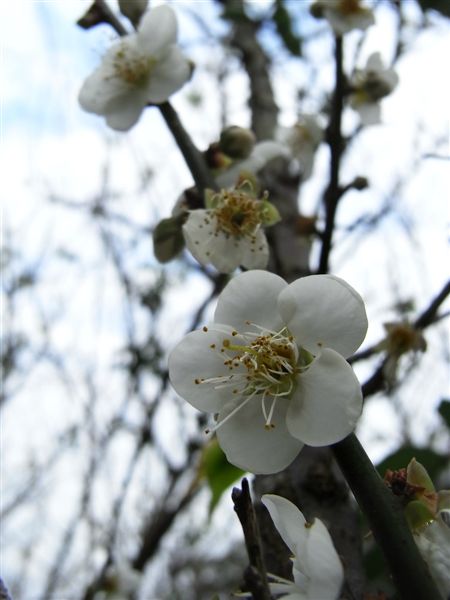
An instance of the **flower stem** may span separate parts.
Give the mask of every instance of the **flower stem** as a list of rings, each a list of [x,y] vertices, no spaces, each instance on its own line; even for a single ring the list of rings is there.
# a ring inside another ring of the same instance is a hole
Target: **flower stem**
[[[190,170],[199,191],[202,195],[206,188],[217,190],[218,187],[208,169],[202,155],[194,144],[184,128],[179,118],[177,113],[170,103],[167,101],[157,106],[158,107],[170,130]]]
[[[394,582],[401,597],[405,600],[442,600],[440,595],[417,548],[404,516],[402,508],[396,497],[390,492],[373,466],[364,449],[355,435],[351,433],[347,438],[332,446],[335,457],[361,509],[369,520],[373,534],[384,555],[391,572]]]

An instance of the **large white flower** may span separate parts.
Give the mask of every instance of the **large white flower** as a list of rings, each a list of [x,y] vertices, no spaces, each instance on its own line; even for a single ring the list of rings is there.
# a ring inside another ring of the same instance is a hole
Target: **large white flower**
[[[83,109],[89,112],[105,116],[109,126],[116,130],[125,131],[131,128],[138,120],[147,103],[161,103],[180,88],[190,77],[191,67],[189,62],[175,45],[177,34],[177,24],[175,14],[170,7],[164,5],[154,8],[143,16],[136,33],[125,36],[106,53],[101,64],[85,81],[79,93],[79,101]]]
[[[262,496],[261,500],[268,510],[276,528],[282,538],[293,554],[293,570],[294,582],[276,578],[279,582],[270,584],[271,593],[282,594],[285,600],[336,600],[339,596],[344,577],[343,567],[335,549],[330,535],[324,524],[317,517],[312,524],[307,523],[302,513],[296,506],[286,499],[276,495],[269,494]]]
[[[361,121],[364,125],[371,125],[379,123],[381,113],[380,100],[391,93],[395,88],[398,82],[398,74],[392,69],[384,66],[380,53],[376,52],[369,56],[367,63],[364,69],[357,69],[352,78],[351,83],[353,90],[349,98],[349,103],[359,114]]]
[[[282,278],[269,272],[254,270],[240,274],[230,281],[219,297],[213,323],[199,331],[191,332],[178,344],[169,357],[169,371],[171,382],[178,393],[199,410],[217,414],[216,430],[218,440],[230,463],[255,473],[271,473],[280,471],[290,464],[304,445],[321,446],[332,444],[346,437],[354,428],[362,408],[362,396],[359,382],[345,358],[353,354],[363,341],[367,328],[367,320],[363,301],[357,292],[343,280],[330,275],[318,275],[302,278],[288,285]]]
[[[211,264],[219,271],[225,273],[231,272],[241,265],[248,269],[265,268],[269,257],[268,243],[262,227],[271,225],[279,220],[278,211],[265,197],[258,199],[250,182],[245,182],[239,186],[216,193],[209,193],[206,200],[207,208],[191,210],[187,220],[183,227],[183,232],[187,247],[196,259],[203,264]]]
[[[371,9],[361,4],[361,0],[316,0],[311,8],[314,15],[326,18],[336,35],[342,36],[352,30],[357,29],[364,30],[374,23],[374,16]]]

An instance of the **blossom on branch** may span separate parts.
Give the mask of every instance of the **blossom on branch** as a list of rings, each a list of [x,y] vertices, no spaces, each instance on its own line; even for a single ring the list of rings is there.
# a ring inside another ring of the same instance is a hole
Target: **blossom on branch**
[[[299,279],[288,285],[280,276],[264,271],[254,270],[240,274],[230,281],[219,297],[213,323],[199,331],[190,332],[175,348],[169,358],[169,376],[175,390],[197,409],[218,415],[213,430],[230,463],[254,473],[274,473],[282,470],[292,462],[304,445],[323,446],[338,442],[353,431],[362,409],[361,387],[351,367],[344,358],[353,354],[363,341],[367,328],[367,320],[363,301],[357,292],[342,279],[329,275],[315,275]]]
[[[140,22],[137,32],[124,37],[107,52],[101,64],[85,81],[79,93],[79,102],[83,109],[89,112],[105,116],[107,123],[111,128],[121,131],[129,130],[138,120],[147,103],[161,103],[183,86],[191,75],[191,64],[175,44],[177,35],[177,24],[175,14],[169,6],[164,5],[157,7],[146,13]]]
[[[282,497],[270,494],[263,495],[261,500],[268,510],[275,526],[283,540],[293,554],[293,582],[276,577],[276,583],[269,583],[272,594],[283,594],[282,598],[289,598],[289,600],[336,600],[339,596],[344,577],[343,567],[334,546],[330,535],[327,529],[320,519],[316,518],[313,523],[307,523],[302,513],[293,503]]]
[[[352,92],[349,97],[349,102],[351,107],[358,112],[363,125],[370,125],[379,123],[381,113],[380,100],[391,93],[395,88],[398,83],[398,76],[393,69],[385,67],[381,59],[380,53],[376,52],[369,56],[365,69],[356,69],[351,81]]]
[[[325,18],[329,23],[336,35],[341,36],[355,29],[365,30],[375,22],[374,16],[372,10],[361,3],[361,0],[316,0],[311,6],[311,13],[317,18]]]
[[[201,264],[212,264],[219,272],[230,273],[241,265],[248,269],[265,268],[269,257],[269,249],[266,237],[262,227],[273,225],[280,219],[278,211],[267,199],[267,193],[260,200],[257,196],[254,187],[248,180],[239,186],[216,193],[208,191],[206,195],[206,209],[197,209],[189,211],[189,216],[182,228],[187,248]]]
[[[279,128],[277,135],[279,140],[289,148],[292,158],[299,162],[301,170],[302,181],[307,180],[311,175],[314,163],[315,154],[324,137],[324,132],[316,116],[311,114],[304,114],[295,125],[289,128]]]

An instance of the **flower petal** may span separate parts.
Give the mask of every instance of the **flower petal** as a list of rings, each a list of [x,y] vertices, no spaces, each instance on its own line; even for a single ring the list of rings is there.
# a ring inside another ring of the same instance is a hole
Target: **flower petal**
[[[183,86],[190,77],[191,73],[191,65],[188,60],[176,46],[172,46],[168,51],[155,66],[152,71],[147,89],[147,101],[154,103],[160,103],[165,101]]]
[[[267,509],[276,528],[285,543],[293,554],[297,554],[297,546],[302,546],[306,543],[308,531],[305,527],[306,521],[302,513],[297,506],[285,498],[274,494],[266,494],[261,497],[261,501]],[[299,555],[303,553],[298,552]]]
[[[79,93],[78,99],[81,106],[85,111],[97,114],[104,114],[110,103],[119,97],[129,92],[131,88],[126,82],[116,76],[114,70],[107,65],[101,64],[92,74],[87,77],[82,86]]]
[[[307,597],[311,599],[319,599],[336,600],[339,596],[344,577],[343,567],[334,546],[330,535],[327,529],[320,519],[316,518],[313,524],[309,529],[309,534],[305,559],[305,567],[309,576],[308,581]]]
[[[208,326],[207,331],[201,330],[192,332],[185,336],[181,341],[172,351],[168,359],[169,375],[172,385],[178,394],[199,410],[207,412],[218,412],[232,396],[232,389],[228,387],[218,389],[212,384],[195,383],[195,380],[221,376],[230,376],[228,367],[224,365],[224,356],[220,351],[227,327],[222,325],[219,330],[214,325]],[[246,372],[245,367],[233,369],[233,373]],[[239,343],[237,335],[232,341]],[[215,348],[210,347],[215,344]]]
[[[324,349],[322,353],[298,379],[298,385],[290,400],[287,416],[287,426],[291,435],[311,446],[323,446],[336,443],[353,431],[362,409],[362,394],[360,384],[349,364],[337,353],[332,350]]]
[[[251,270],[238,275],[230,281],[219,296],[214,318],[215,322],[225,323],[241,331],[250,329],[248,322],[254,322],[258,325],[278,332],[284,325],[277,309],[277,299],[283,289],[287,288],[287,283],[280,277],[267,271]]]
[[[362,124],[366,126],[375,125],[381,123],[381,108],[379,102],[366,102],[358,104],[352,107],[358,112]]]
[[[147,102],[141,91],[140,93],[133,89],[133,91],[120,97],[109,103],[108,109],[105,112],[106,123],[112,128],[119,131],[127,131],[138,121],[144,109]]]
[[[156,7],[145,13],[138,27],[137,42],[142,52],[146,55],[157,58],[170,45],[175,43],[177,38],[177,21],[174,11],[166,5]]]
[[[279,401],[271,422],[276,426],[271,429],[266,429],[262,412],[260,395],[252,399],[235,414],[217,429],[217,437],[220,445],[230,463],[256,474],[266,474],[278,472],[287,467],[295,458],[302,448],[303,444],[289,435],[286,426],[286,418],[287,402]],[[219,423],[243,400],[241,398],[228,404],[219,414]]]
[[[240,240],[239,243],[241,258],[240,264],[247,269],[264,269],[267,265],[269,257],[269,249],[266,236],[263,229],[260,229],[256,232],[254,240],[245,237]]]
[[[349,284],[337,277],[329,275],[313,275],[296,280],[283,290],[280,295],[278,304],[279,310],[285,322],[292,334],[296,337],[299,344],[314,354],[322,347],[330,347],[346,357],[352,355],[361,344],[367,331],[367,319],[363,299]]]

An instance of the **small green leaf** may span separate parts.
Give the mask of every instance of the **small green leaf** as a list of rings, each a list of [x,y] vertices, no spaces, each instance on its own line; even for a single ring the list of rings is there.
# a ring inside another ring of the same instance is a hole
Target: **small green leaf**
[[[162,263],[168,262],[177,256],[183,249],[185,244],[182,229],[182,225],[187,215],[183,214],[178,216],[164,219],[158,223],[153,233],[153,239],[154,253],[158,261]]]
[[[212,494],[209,509],[210,515],[216,506],[225,490],[229,488],[231,484],[241,478],[246,472],[230,464],[227,460],[216,439],[213,439],[205,448],[203,452],[202,463],[203,471],[206,478]]]
[[[442,400],[439,406],[438,411],[441,416],[445,422],[448,428],[450,429],[450,400]]]
[[[277,31],[285,46],[288,51],[295,56],[300,57],[302,53],[301,40],[297,35],[295,35],[292,29],[292,23],[290,14],[286,9],[282,0],[276,0],[276,7],[273,18]]]
[[[406,446],[394,452],[377,465],[377,469],[382,477],[388,469],[393,470],[404,468],[408,465],[413,457],[424,466],[433,481],[448,463],[448,456],[437,453],[427,448],[421,448],[413,446]]]

